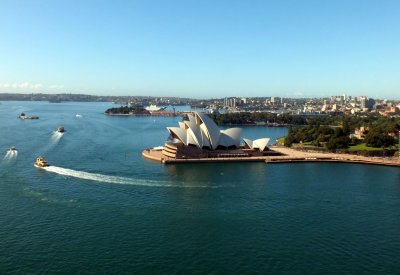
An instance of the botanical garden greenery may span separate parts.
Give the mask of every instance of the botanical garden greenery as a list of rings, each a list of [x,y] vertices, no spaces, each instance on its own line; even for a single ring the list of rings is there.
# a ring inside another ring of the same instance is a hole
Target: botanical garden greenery
[[[342,116],[340,121],[340,117],[336,117],[324,118],[325,122],[329,119],[335,126],[328,126],[319,124],[322,120],[309,120],[309,125],[295,128],[289,126],[289,132],[284,141],[285,146],[290,146],[294,143],[309,143],[314,146],[319,147],[325,147],[330,150],[342,149],[359,150],[370,150],[386,148],[387,149],[395,149],[398,142],[398,132],[400,129],[400,118],[390,118],[378,116],[368,116],[364,117],[348,116]],[[357,128],[364,127],[366,133],[364,141],[360,140],[355,137],[350,138],[352,132]]]
[[[211,116],[217,124],[244,124],[258,122],[266,122],[290,125],[288,135],[284,140],[285,146],[291,146],[296,143],[300,143],[328,149],[329,150],[343,149],[358,150],[367,150],[387,148],[391,149],[395,148],[398,141],[398,132],[400,129],[400,117],[384,117],[377,113],[365,113],[354,115],[348,115],[338,114],[315,116],[306,116],[286,114],[279,114],[264,112],[241,112],[239,113],[229,113]],[[354,132],[355,128],[364,127],[367,131],[364,141],[358,139],[354,137],[350,138],[350,134]]]

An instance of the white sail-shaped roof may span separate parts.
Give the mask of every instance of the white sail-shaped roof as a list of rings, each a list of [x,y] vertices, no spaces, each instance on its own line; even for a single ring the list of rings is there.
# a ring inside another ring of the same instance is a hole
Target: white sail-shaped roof
[[[178,122],[180,128],[185,129],[186,129],[186,126],[184,122]]]
[[[261,151],[265,151],[263,150],[267,147],[268,141],[269,143],[270,138],[264,138],[258,139],[253,141],[245,138],[243,138],[243,140],[248,147],[252,149],[259,149]]]
[[[232,128],[221,131],[221,133],[219,143],[219,145],[226,146],[226,147],[233,146],[239,147],[240,145],[240,141],[242,130],[241,128]]]
[[[243,138],[244,143],[251,149],[253,149],[253,141],[249,139]]]
[[[258,148],[260,151],[264,151],[264,150],[268,143],[270,139],[271,138],[263,138],[255,140],[253,142],[253,147],[254,149]]]
[[[181,128],[177,127],[167,127],[167,129],[174,138],[178,138],[183,144],[187,145],[187,134],[185,130]]]
[[[194,115],[193,114],[189,114],[187,115],[189,120],[190,121],[196,123],[196,120]]]
[[[231,128],[221,131],[212,119],[205,114],[196,112],[195,114],[187,114],[188,120],[179,123],[179,127],[167,127],[168,130],[173,139],[178,139],[183,145],[193,145],[199,148],[203,148],[216,149],[218,146],[229,147],[233,146],[239,148],[240,144],[242,129],[238,128]],[[243,139],[249,148],[256,148],[260,150],[264,150],[269,140],[270,139],[261,139],[253,141],[247,139]]]
[[[194,135],[188,131],[192,131],[190,129],[186,129],[188,130],[187,133],[187,145],[194,145],[198,147],[198,143],[197,140],[194,139]]]
[[[208,134],[207,136],[207,132],[202,128],[205,128],[205,125],[203,124],[200,125],[201,133],[201,137],[202,147],[207,147],[211,149],[212,149],[211,143]]]
[[[189,144],[191,144],[195,145],[200,148],[202,147],[202,144],[201,139],[202,141],[201,132],[199,127],[193,120],[191,121],[185,121],[184,123],[187,129],[187,133],[189,138],[194,142]]]
[[[196,117],[202,121],[202,125],[201,123],[200,128],[205,133],[208,138],[210,142],[211,146],[212,149],[216,149],[219,144],[220,130],[213,120],[205,114],[201,113],[195,113]]]

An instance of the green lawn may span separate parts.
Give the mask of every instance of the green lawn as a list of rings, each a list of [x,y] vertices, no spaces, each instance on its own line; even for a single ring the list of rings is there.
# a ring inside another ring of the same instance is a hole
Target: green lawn
[[[368,151],[375,151],[382,150],[382,148],[370,147],[369,147],[364,143],[359,143],[361,144],[354,145],[349,147],[348,150],[351,151],[365,150]],[[384,149],[395,149],[398,147],[396,146],[393,146],[389,147]]]
[[[284,145],[285,137],[281,137],[277,139],[278,141],[281,145]]]

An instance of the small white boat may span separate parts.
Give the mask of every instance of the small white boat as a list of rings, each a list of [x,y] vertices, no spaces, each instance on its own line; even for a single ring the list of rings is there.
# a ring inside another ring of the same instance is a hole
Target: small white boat
[[[6,149],[7,154],[17,154],[18,152],[15,146],[10,147],[7,151]]]

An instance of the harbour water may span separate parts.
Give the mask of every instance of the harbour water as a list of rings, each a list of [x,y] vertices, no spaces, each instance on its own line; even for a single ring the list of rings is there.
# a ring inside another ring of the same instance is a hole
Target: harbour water
[[[3,102],[0,106],[0,148],[3,154],[0,161],[0,273],[253,273],[397,273],[400,268],[400,168],[351,164],[315,163],[267,165],[263,163],[226,163],[164,165],[142,159],[141,153],[144,148],[162,145],[168,136],[165,126],[176,126],[181,117],[129,117],[107,116],[102,113],[114,104],[104,103]],[[244,127],[243,136],[250,138],[269,137],[273,140],[286,134],[286,128]],[[34,168],[33,163],[37,156],[44,156],[52,166],[45,170]],[[40,116],[39,120],[21,120],[16,117],[21,113]],[[54,133],[59,125],[64,125],[66,133]],[[19,153],[9,155],[7,151],[13,145]]]

